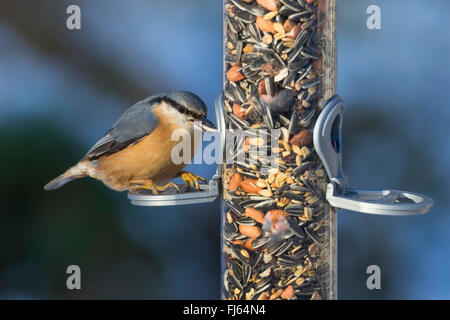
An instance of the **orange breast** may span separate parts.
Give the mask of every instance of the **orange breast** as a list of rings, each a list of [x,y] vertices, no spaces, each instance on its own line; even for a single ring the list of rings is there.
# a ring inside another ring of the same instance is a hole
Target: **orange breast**
[[[99,179],[112,188],[126,190],[131,180],[144,180],[151,179],[157,184],[161,185],[166,183],[185,167],[187,163],[174,164],[171,157],[172,149],[180,142],[176,141],[171,141],[172,132],[180,127],[172,123],[162,119],[158,127],[149,135],[134,145],[128,147],[114,154],[100,158],[98,162],[97,172],[99,173]],[[191,134],[191,159],[195,153],[195,148],[193,140],[193,134]]]

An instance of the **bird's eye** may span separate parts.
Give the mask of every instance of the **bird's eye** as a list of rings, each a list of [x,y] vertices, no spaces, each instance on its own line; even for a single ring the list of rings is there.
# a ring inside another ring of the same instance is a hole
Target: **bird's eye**
[[[179,106],[178,110],[179,110],[180,113],[184,114],[186,110],[185,109],[183,106]]]

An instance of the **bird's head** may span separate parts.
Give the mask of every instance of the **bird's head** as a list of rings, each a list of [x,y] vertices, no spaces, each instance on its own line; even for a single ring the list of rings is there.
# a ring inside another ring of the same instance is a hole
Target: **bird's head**
[[[204,102],[195,94],[185,91],[173,91],[160,94],[158,98],[165,102],[170,108],[167,113],[167,117],[172,117],[177,118],[177,120],[184,123],[184,126],[189,127],[193,126],[204,131],[209,131],[214,132],[217,130],[214,125],[206,118],[207,112],[207,108]]]

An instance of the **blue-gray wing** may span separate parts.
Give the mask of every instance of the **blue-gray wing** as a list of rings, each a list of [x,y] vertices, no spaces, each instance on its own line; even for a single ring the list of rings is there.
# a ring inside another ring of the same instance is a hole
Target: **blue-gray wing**
[[[117,121],[113,126],[88,152],[85,156],[90,160],[94,160],[100,157],[113,154],[121,150],[138,142],[151,133],[155,129],[158,124],[158,119],[152,109],[160,102],[152,97],[150,97],[131,106],[127,110]]]

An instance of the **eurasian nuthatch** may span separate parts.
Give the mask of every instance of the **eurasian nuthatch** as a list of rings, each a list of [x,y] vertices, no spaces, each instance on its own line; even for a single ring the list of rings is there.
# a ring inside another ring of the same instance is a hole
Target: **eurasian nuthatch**
[[[206,181],[205,179],[191,173],[182,170],[187,163],[176,164],[172,161],[171,152],[177,141],[172,141],[172,133],[178,129],[188,130],[192,138],[191,145],[194,149],[191,153],[193,157],[196,148],[193,131],[195,127],[207,131],[215,130],[214,125],[206,119],[207,108],[203,101],[197,96],[191,93],[183,91],[173,91],[151,96],[129,107],[114,125],[88,152],[77,164],[47,184],[43,189],[48,190],[54,190],[75,179],[89,176],[101,181],[110,188],[117,191],[148,189],[155,193],[166,189],[170,186],[176,187],[170,180],[176,177],[180,177],[187,183],[198,188],[198,180]]]

